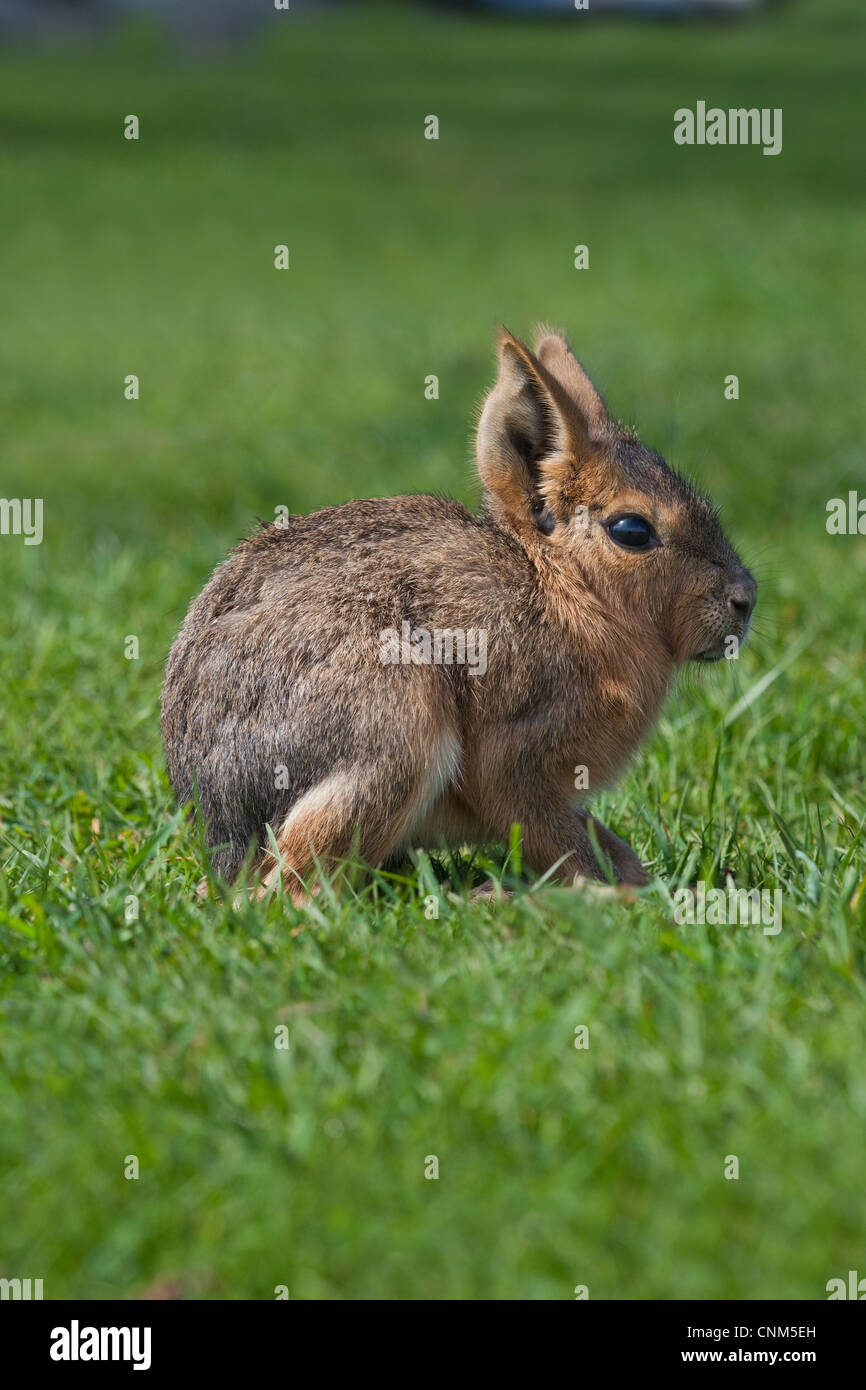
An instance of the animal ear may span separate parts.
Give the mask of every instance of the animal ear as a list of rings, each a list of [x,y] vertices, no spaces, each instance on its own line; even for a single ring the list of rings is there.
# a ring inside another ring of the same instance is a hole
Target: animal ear
[[[547,471],[568,449],[568,433],[554,381],[528,348],[505,329],[501,331],[498,347],[499,371],[497,382],[486,399],[478,425],[476,444],[478,469],[493,516],[519,530],[532,529],[548,533],[556,523],[548,504]]]
[[[538,361],[566,393],[573,408],[569,415],[576,411],[580,427],[591,440],[604,433],[606,428],[611,422],[605,403],[583,367],[571,350],[565,337],[560,333],[542,326],[537,331],[535,342],[535,354]]]

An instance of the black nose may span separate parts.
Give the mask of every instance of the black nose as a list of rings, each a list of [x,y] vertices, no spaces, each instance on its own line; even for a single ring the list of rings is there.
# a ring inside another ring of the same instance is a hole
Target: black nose
[[[757,584],[749,571],[741,567],[731,576],[726,595],[728,609],[739,621],[744,622],[748,620],[755,606],[757,591]]]

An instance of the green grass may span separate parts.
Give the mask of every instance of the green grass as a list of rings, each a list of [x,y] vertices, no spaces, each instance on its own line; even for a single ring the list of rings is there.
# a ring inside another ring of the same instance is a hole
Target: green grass
[[[156,1286],[186,1297],[269,1298],[280,1283],[296,1298],[569,1298],[584,1283],[593,1298],[823,1298],[827,1279],[866,1266],[864,983],[866,896],[863,603],[866,539],[825,534],[825,502],[863,485],[862,52],[866,22],[853,0],[831,0],[733,27],[522,25],[384,10],[296,21],[251,51],[205,58],[167,53],[146,33],[118,38],[105,50],[0,55],[3,219],[0,390],[3,495],[45,498],[45,543],[0,538],[4,711],[0,758],[0,1181],[0,1275],[44,1278],[46,1297],[135,1297]],[[628,775],[598,806],[660,876],[633,905],[543,888],[496,907],[449,895],[447,864],[339,889],[302,915],[276,902],[239,911],[192,897],[203,863],[195,832],[177,823],[164,774],[157,716],[162,665],[187,603],[229,546],[282,503],[298,512],[357,496],[443,489],[474,504],[468,425],[492,371],[491,334],[500,320],[525,333],[540,318],[565,326],[617,412],[712,491],[761,584],[758,630],[738,662],[681,687]],[[677,883],[727,870],[745,886],[782,890],[784,930],[676,925],[669,895]],[[672,111],[697,101],[784,108],[784,150],[675,148]],[[120,138],[126,113],[141,116],[140,143]],[[290,272],[271,267],[276,242],[291,246]],[[572,269],[574,244],[590,245],[590,271]],[[124,375],[140,375],[141,401],[123,400]],[[428,112],[442,121],[438,144],[421,138]],[[726,373],[740,375],[740,401],[723,399]],[[440,376],[440,401],[424,400],[427,374]],[[723,1178],[727,1154],[739,1156],[739,1181]],[[139,637],[140,660],[124,659],[126,635]],[[577,1025],[590,1026],[589,1050],[572,1045]],[[140,1159],[139,1181],[123,1178],[128,1154]],[[423,912],[430,891],[440,894],[438,921]],[[423,1178],[429,1154],[439,1157],[439,1181]]]

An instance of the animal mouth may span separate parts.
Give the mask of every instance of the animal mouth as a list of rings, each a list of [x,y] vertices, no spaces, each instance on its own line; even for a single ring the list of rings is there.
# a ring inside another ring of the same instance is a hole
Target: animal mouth
[[[716,663],[731,654],[728,650],[728,643],[733,637],[739,647],[745,640],[749,627],[748,622],[742,632],[733,632],[726,635],[713,644],[697,652],[692,659],[704,663]]]

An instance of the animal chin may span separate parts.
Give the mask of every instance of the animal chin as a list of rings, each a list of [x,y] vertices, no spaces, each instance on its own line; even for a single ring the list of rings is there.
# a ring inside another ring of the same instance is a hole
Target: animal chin
[[[724,643],[719,643],[695,653],[691,660],[706,663],[715,663],[721,660],[725,655]]]
[[[700,650],[692,656],[691,660],[707,663],[716,663],[730,654],[727,648],[727,644],[732,637],[736,639],[739,645],[743,645],[749,630],[750,624],[748,620],[741,631],[727,632],[716,640]]]

